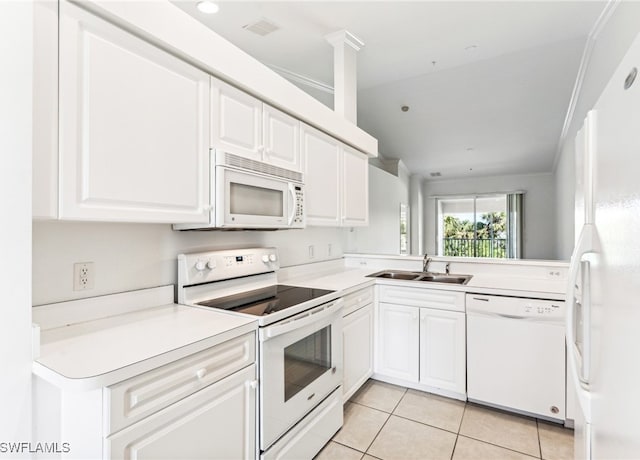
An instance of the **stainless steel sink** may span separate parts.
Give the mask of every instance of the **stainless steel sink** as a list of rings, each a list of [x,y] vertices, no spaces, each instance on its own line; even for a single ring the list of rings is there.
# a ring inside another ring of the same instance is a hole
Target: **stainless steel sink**
[[[457,284],[463,285],[468,283],[472,276],[470,275],[462,275],[430,274],[426,274],[416,279],[417,281],[434,282],[444,283]]]
[[[450,274],[426,272],[416,272],[396,270],[386,270],[374,273],[366,276],[371,277],[402,280],[417,281],[440,283],[457,284],[462,285],[467,284],[472,277],[471,275]]]
[[[366,276],[373,277],[390,279],[409,280],[414,280],[423,274],[420,272],[412,272],[400,271],[386,270],[388,271],[383,271],[372,274]]]

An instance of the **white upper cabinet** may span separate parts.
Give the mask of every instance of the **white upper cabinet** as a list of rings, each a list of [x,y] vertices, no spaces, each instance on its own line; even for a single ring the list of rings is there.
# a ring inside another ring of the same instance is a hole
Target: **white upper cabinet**
[[[211,95],[212,115],[211,119],[212,147],[222,149],[243,157],[255,160],[262,161],[262,153],[264,149],[262,142],[262,101],[219,80],[211,78]]]
[[[305,208],[307,225],[341,226],[341,206],[340,195],[341,173],[340,163],[341,147],[338,141],[312,127],[302,124],[301,134],[302,140],[302,149],[305,160]]]
[[[302,150],[305,166],[305,197],[307,224],[318,226],[368,226],[368,160],[367,156],[345,145],[333,138],[303,123],[301,124]]]
[[[212,77],[211,95],[212,99],[212,146],[243,157],[291,170],[301,172],[302,168],[300,149],[300,121],[264,103],[260,100],[238,89]]]
[[[342,203],[343,207],[342,224],[346,226],[363,226],[368,225],[368,215],[369,211],[368,198],[369,194],[368,185],[368,160],[367,156],[347,146],[343,146],[342,165],[343,174],[342,175]]]
[[[286,169],[303,172],[300,151],[300,122],[296,119],[264,103],[263,108],[263,121],[264,161]]]
[[[33,36],[34,43],[33,76],[33,162],[32,170],[33,198],[32,214],[34,218],[56,219],[58,214],[58,51],[58,4],[54,2],[40,2],[33,2],[34,14],[34,30],[38,31]]]
[[[61,219],[148,222],[208,222],[209,117],[209,76],[200,70],[142,40],[122,29],[66,2],[61,2],[59,50],[59,70],[60,182],[59,215]]]

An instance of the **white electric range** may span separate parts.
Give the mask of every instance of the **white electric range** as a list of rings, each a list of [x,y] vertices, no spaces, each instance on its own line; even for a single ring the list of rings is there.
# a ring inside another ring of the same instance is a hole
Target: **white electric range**
[[[287,452],[287,456],[313,457],[342,425],[341,383],[342,379],[342,301],[334,291],[277,284],[278,256],[276,248],[252,248],[182,254],[178,256],[178,303],[206,309],[212,308],[229,314],[257,318],[259,325],[259,442],[261,458],[274,458]]]

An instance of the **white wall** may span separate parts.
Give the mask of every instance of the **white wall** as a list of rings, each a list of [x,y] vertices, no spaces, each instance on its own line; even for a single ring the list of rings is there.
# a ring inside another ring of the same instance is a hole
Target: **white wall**
[[[577,132],[580,128],[587,113],[595,104],[599,96],[635,37],[640,31],[640,2],[620,2],[607,22],[597,33],[574,112],[555,170],[555,181],[557,192],[557,248],[556,252],[559,258],[568,259],[571,255],[574,243],[574,187],[575,179],[574,156],[574,140]]]
[[[537,174],[533,175],[519,175],[492,177],[483,177],[458,180],[424,181],[424,214],[425,252],[436,255],[436,215],[435,196],[518,191],[525,191],[524,204],[524,243],[523,258],[530,259],[555,259],[555,249],[556,233],[554,203],[555,199],[554,178],[552,174]]]
[[[31,208],[32,92],[32,66],[33,6],[31,2],[0,2],[0,62],[4,63],[0,78],[0,151],[2,160],[0,170],[0,207],[3,217],[0,227],[0,283],[3,303],[0,307],[0,442],[29,442],[31,438]],[[28,459],[28,453],[16,456]]]
[[[278,248],[282,267],[341,257],[343,253],[344,230],[335,228],[308,228],[303,230],[265,231],[241,231],[181,232],[173,231],[169,225],[153,224],[123,224],[35,221],[33,227],[33,304],[38,305],[60,301],[175,283],[177,279],[176,257],[179,253],[242,247],[273,246]],[[95,286],[93,290],[73,291],[73,263],[90,261],[95,263]],[[314,259],[309,258],[309,245],[314,245]]]
[[[406,172],[400,172],[400,177],[396,176],[369,164],[369,227],[356,227],[350,230],[347,237],[346,250],[350,252],[386,254],[400,254],[400,228],[399,224],[400,208],[400,203],[409,204],[408,179]]]

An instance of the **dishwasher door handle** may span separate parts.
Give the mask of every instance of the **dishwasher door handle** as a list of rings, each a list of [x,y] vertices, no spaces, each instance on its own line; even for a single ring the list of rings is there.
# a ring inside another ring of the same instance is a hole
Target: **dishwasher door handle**
[[[531,316],[512,315],[510,314],[500,313],[493,311],[479,310],[471,309],[467,309],[467,316],[476,316],[488,318],[501,318],[513,320],[531,321],[538,322],[545,322],[549,321],[542,318]]]
[[[528,319],[527,317],[515,315],[511,315],[498,313],[495,313],[495,315],[504,318],[520,320]]]

